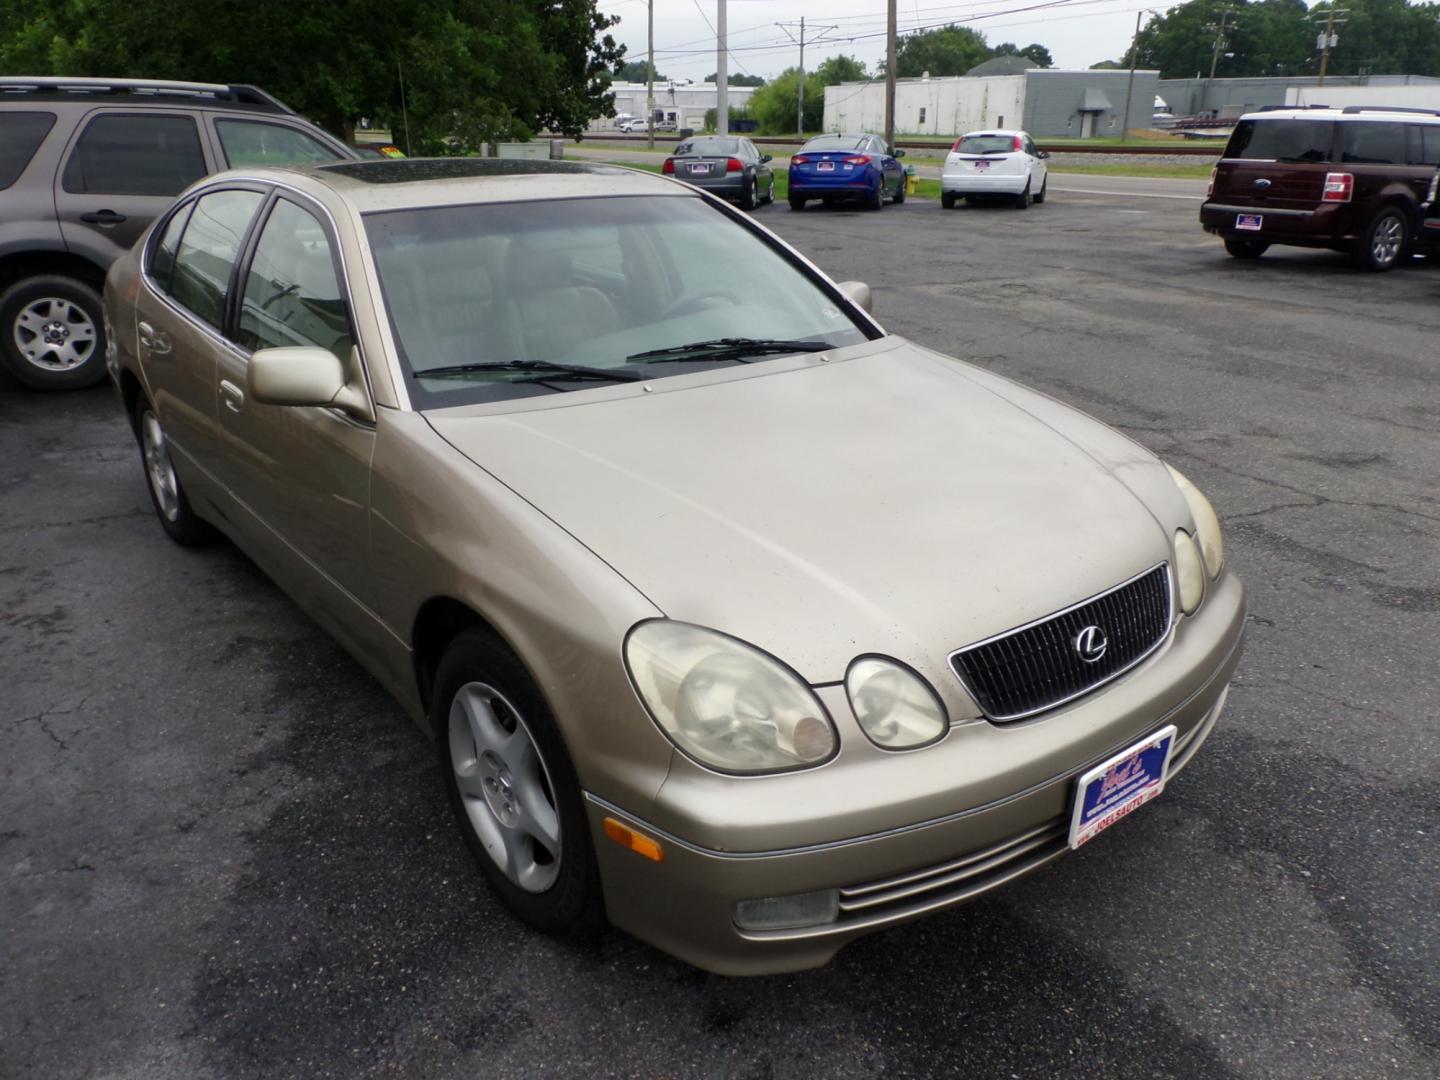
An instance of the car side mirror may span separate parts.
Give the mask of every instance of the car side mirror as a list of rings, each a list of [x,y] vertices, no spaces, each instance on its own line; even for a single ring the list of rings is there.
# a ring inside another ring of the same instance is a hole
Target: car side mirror
[[[905,150],[901,149],[896,149],[893,153],[893,157],[899,158],[905,156]]]
[[[763,154],[760,159],[761,163],[767,163],[773,160],[773,156],[769,154]]]
[[[341,361],[331,351],[315,346],[279,347],[259,350],[251,355],[247,371],[248,394],[255,402],[283,406],[335,407],[351,413],[368,416],[368,403],[363,391],[350,384]]]
[[[1047,159],[1051,156],[1049,152],[1045,151],[1038,151],[1037,156],[1041,159]]]
[[[870,287],[866,283],[858,281],[846,281],[837,284],[838,289],[846,298],[866,312],[871,314],[872,306],[872,295]]]

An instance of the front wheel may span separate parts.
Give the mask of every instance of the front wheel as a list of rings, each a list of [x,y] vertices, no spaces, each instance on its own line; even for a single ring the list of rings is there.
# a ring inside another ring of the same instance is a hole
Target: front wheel
[[[1224,238],[1224,245],[1227,252],[1235,258],[1251,260],[1260,258],[1268,249],[1269,243],[1258,239],[1232,236]]]
[[[445,651],[438,668],[430,717],[448,797],[464,838],[488,883],[510,909],[534,927],[551,933],[594,929],[604,918],[600,882],[581,799],[578,779],[550,710],[523,664],[495,635],[482,627],[462,632]]]
[[[1408,229],[1405,217],[1397,208],[1391,207],[1382,210],[1371,222],[1353,255],[1360,268],[1375,272],[1389,271],[1399,262],[1408,242]]]
[[[200,546],[216,539],[215,529],[195,514],[183,488],[169,451],[169,443],[158,415],[149,401],[142,397],[137,403],[133,418],[152,503],[161,525],[172,540],[183,546]]]
[[[774,180],[773,175],[763,197],[762,202],[766,204],[771,204],[775,201]]]
[[[105,347],[100,297],[94,288],[76,279],[55,275],[43,275],[20,280],[0,295],[0,359],[20,382],[37,390],[81,389],[105,378]]]
[[[897,205],[904,204],[907,193],[906,186],[908,181],[902,178],[901,182],[893,198],[893,202]]]

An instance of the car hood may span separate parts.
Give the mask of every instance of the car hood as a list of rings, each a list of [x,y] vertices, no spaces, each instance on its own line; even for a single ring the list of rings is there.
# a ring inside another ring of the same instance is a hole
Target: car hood
[[[440,435],[584,543],[671,618],[716,628],[764,648],[817,684],[842,680],[850,660],[866,652],[894,655],[939,680],[949,652],[1090,597],[1170,557],[1170,527],[1187,519],[1182,497],[1158,460],[1129,439],[1052,400],[989,373],[893,337],[840,352],[727,370],[718,381],[682,377],[654,382],[652,393],[619,386],[601,401],[516,411],[452,410],[428,415]]]

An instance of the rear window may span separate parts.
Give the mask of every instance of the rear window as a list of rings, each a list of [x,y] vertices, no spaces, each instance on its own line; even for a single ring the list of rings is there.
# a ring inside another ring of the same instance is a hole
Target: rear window
[[[67,192],[124,195],[174,196],[207,173],[196,124],[191,118],[179,116],[104,114],[90,121],[70,155],[63,174],[63,187]]]
[[[1341,162],[1354,164],[1408,165],[1406,138],[1406,126],[1402,123],[1365,121],[1341,123]]]
[[[27,166],[55,122],[55,114],[46,112],[8,112],[0,112],[0,191],[13,185]]]
[[[864,137],[855,137],[835,135],[817,137],[806,143],[802,150],[809,151],[850,150],[860,149],[865,141]]]
[[[707,138],[694,140],[680,144],[677,148],[675,156],[700,155],[733,155],[739,153],[740,149],[739,140],[726,138]]]
[[[960,140],[957,149],[961,153],[977,154],[1008,153],[1014,149],[1014,137],[1007,135],[987,134],[965,136]]]
[[[1237,124],[1224,154],[1226,158],[1324,163],[1331,160],[1334,122],[1278,118],[1274,119],[1242,120]]]

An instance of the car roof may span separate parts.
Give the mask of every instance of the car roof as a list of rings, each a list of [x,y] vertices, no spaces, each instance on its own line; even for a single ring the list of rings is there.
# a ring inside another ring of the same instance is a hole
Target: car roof
[[[294,111],[281,101],[257,87],[246,84],[221,84],[140,79],[75,77],[3,76],[0,80],[0,105],[9,103],[40,104],[51,106],[73,105],[84,107],[120,103],[127,107],[190,107],[294,115]]]
[[[1028,133],[1020,129],[986,128],[963,133],[959,138],[966,138],[990,135],[1009,137],[1024,136],[1028,137]]]
[[[1432,110],[1362,106],[1331,107],[1313,106],[1304,107],[1269,109],[1243,114],[1238,120],[1274,119],[1353,122],[1367,120],[1398,121],[1440,124],[1440,112]]]
[[[614,165],[546,160],[475,158],[410,158],[402,159],[374,159],[303,166],[240,170],[219,174],[209,180],[241,177],[284,184],[300,180],[328,189],[360,213],[389,210],[466,204],[632,195],[696,195],[691,187],[658,175]]]

